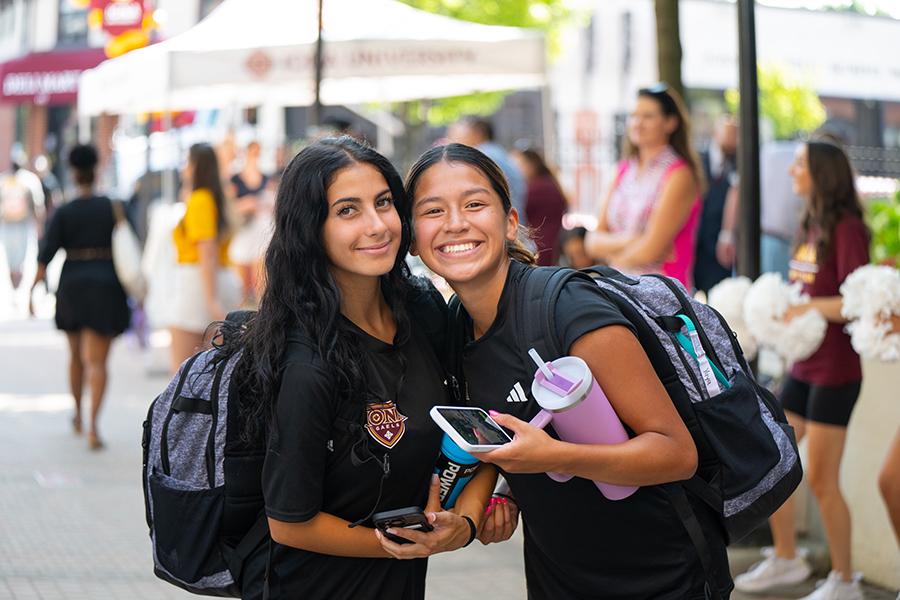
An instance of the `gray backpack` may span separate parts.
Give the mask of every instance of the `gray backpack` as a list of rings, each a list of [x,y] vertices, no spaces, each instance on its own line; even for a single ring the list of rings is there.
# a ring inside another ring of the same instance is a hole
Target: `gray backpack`
[[[143,479],[146,516],[150,531],[155,575],[194,594],[240,597],[241,571],[245,560],[268,536],[260,478],[265,451],[264,443],[249,444],[241,439],[237,387],[232,378],[242,354],[241,350],[227,356],[216,347],[194,355],[183,363],[175,377],[150,406],[143,434]],[[225,325],[238,325],[250,313],[231,313]]]
[[[730,328],[722,316],[711,307],[693,300],[679,281],[656,274],[631,278],[602,265],[580,271],[550,267],[529,268],[518,285],[524,297],[517,322],[523,326],[518,342],[525,364],[532,365],[526,349],[535,348],[546,361],[564,356],[566,349],[556,347],[553,311],[562,288],[573,277],[591,278],[634,326],[640,342],[694,440],[699,454],[698,472],[689,480],[663,486],[686,528],[706,569],[708,581],[713,584],[711,553],[692,506],[697,500],[710,506],[720,520],[728,542],[738,541],[764,522],[793,493],[803,475],[794,434],[773,394],[757,383]]]

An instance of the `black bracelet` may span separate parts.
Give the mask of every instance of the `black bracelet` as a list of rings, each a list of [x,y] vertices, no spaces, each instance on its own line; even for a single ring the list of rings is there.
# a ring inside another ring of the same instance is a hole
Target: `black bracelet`
[[[469,526],[470,530],[470,535],[468,540],[463,547],[466,547],[472,543],[476,539],[477,535],[477,529],[474,523],[473,519],[465,515],[461,515],[467,522]]]

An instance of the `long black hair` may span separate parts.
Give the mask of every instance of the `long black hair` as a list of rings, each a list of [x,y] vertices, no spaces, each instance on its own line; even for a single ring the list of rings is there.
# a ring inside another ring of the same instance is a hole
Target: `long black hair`
[[[400,248],[392,269],[380,278],[381,290],[397,321],[396,343],[401,344],[409,336],[409,319],[403,306],[410,289],[410,273],[405,260],[410,245],[409,208],[400,176],[389,161],[370,147],[348,136],[318,140],[298,153],[284,171],[276,199],[273,236],[265,255],[265,288],[258,311],[236,339],[244,354],[237,368],[245,438],[252,439],[261,432],[260,427],[270,419],[280,383],[282,363],[289,333],[296,331],[313,343],[335,377],[336,389],[342,398],[363,400],[366,386],[364,364],[359,338],[348,328],[340,326],[341,292],[330,272],[329,263],[321,237],[323,225],[328,214],[327,191],[339,171],[357,164],[368,164],[380,172],[387,183],[402,224]]]
[[[463,144],[453,143],[445,145],[433,147],[421,155],[409,170],[406,179],[406,193],[411,204],[414,199],[417,187],[421,178],[429,168],[440,162],[465,164],[476,169],[487,179],[495,193],[500,197],[504,214],[509,214],[512,207],[510,190],[508,182],[500,167],[486,155],[477,149]],[[537,265],[536,255],[525,246],[529,236],[528,229],[520,225],[516,241],[507,242],[507,253],[510,258],[529,265]]]
[[[863,210],[855,184],[855,177],[848,157],[841,147],[830,141],[807,141],[807,162],[812,184],[812,190],[808,201],[805,206],[801,224],[803,242],[811,232],[816,232],[817,261],[821,264],[830,253],[834,231],[839,221],[847,214],[863,219]]]

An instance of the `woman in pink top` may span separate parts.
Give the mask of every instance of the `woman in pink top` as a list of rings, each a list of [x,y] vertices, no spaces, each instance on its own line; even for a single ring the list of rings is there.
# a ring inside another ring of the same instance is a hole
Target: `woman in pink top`
[[[703,177],[698,158],[690,143],[689,122],[686,110],[679,96],[664,83],[639,90],[635,107],[630,117],[624,151],[625,159],[619,164],[618,173],[600,212],[597,230],[589,234],[586,241],[587,250],[593,258],[630,273],[661,273],[679,280],[690,290],[693,285],[691,275],[693,267],[696,230],[698,226]]]

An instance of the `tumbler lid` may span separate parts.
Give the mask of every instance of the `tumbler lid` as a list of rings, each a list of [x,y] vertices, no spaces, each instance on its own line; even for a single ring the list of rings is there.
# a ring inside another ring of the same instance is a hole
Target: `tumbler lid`
[[[558,372],[567,379],[576,383],[569,393],[562,396],[541,384],[545,377],[541,370],[536,371],[531,387],[532,395],[541,408],[556,412],[563,411],[576,405],[586,398],[591,389],[593,381],[593,376],[588,366],[582,359],[572,356],[566,356],[551,362],[551,369]]]

